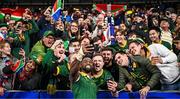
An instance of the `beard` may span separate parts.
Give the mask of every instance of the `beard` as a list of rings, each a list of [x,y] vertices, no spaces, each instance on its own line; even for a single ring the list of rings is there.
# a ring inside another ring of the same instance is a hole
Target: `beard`
[[[108,58],[104,58],[104,61],[105,65],[109,65],[112,60]]]
[[[89,65],[88,65],[81,67],[81,70],[87,73],[90,73],[91,71],[91,66]]]

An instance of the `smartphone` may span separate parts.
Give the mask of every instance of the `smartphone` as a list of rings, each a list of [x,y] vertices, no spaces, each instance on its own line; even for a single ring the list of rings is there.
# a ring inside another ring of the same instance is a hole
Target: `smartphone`
[[[112,77],[109,78],[108,79],[107,77],[106,82],[113,81],[114,81]]]
[[[92,45],[94,46],[94,50],[95,52],[99,51],[99,45],[97,44]]]
[[[87,51],[94,51],[94,46],[93,45],[89,45],[85,47],[89,50]]]
[[[74,53],[75,51],[74,47],[69,47],[69,53]]]

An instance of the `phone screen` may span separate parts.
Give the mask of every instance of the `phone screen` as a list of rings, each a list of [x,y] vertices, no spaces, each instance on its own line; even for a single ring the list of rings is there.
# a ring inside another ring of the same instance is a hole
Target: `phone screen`
[[[69,47],[69,53],[74,53],[75,51],[74,47]]]

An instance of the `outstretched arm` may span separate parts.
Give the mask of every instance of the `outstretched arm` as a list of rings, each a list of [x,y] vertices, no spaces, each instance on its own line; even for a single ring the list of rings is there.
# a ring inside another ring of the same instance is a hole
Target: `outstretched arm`
[[[84,52],[82,46],[77,54],[75,54],[76,56],[75,60],[69,65],[71,65],[70,68],[71,66],[70,72],[70,76],[69,77],[71,82],[73,82],[77,80],[79,76],[80,65],[80,61],[81,62],[84,55]]]
[[[80,67],[79,68],[80,62],[80,60],[79,62],[76,58],[72,63],[73,64],[69,64],[73,67],[70,69],[70,80],[71,82],[75,82],[78,78],[79,77],[79,73]]]
[[[111,91],[112,96],[117,97],[118,97],[119,93],[118,94],[117,88],[118,84],[114,81],[109,80],[107,83],[108,89],[110,91]]]

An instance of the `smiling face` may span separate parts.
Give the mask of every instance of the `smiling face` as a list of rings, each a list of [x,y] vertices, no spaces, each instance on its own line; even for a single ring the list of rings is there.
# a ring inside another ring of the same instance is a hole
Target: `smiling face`
[[[78,21],[79,26],[80,25],[84,25],[84,21],[83,23],[84,19],[83,18],[79,18]]]
[[[125,30],[127,29],[125,24],[120,24],[120,29]]]
[[[161,28],[166,30],[169,29],[169,23],[166,21],[161,21],[160,26]]]
[[[90,59],[92,58],[85,57],[82,61],[81,67],[80,67],[82,71],[87,73],[91,72],[93,64],[92,60]]]
[[[64,31],[64,23],[60,20],[59,19],[56,23],[56,28],[61,29],[59,30]]]
[[[55,40],[53,36],[49,35],[47,37],[43,37],[43,42],[46,47],[50,48],[53,44]]]
[[[124,42],[125,38],[125,37],[122,33],[118,31],[119,32],[117,32],[115,37],[117,42],[120,44],[122,44]]]
[[[129,60],[128,61],[128,56],[126,54],[118,53],[115,55],[115,60],[116,64],[118,64],[120,66],[128,66]]]
[[[159,35],[157,31],[155,30],[150,30],[149,33],[149,38],[150,38],[152,42],[157,42],[155,41],[159,40]]]
[[[134,16],[134,21],[138,23],[140,23],[143,19],[141,17],[137,16],[135,18]]]
[[[1,42],[0,46],[0,50],[2,53],[2,54],[6,55],[10,55],[11,53],[11,48],[9,43],[5,42]]]
[[[104,65],[103,57],[99,55],[100,56],[94,56],[92,60],[93,60],[93,63],[94,69],[97,73],[98,72],[102,70]]]
[[[0,27],[0,32],[3,34],[7,34],[8,30],[7,27]]]
[[[71,46],[73,47],[75,52],[78,52],[80,48],[80,44],[77,40],[77,42],[72,42]]]
[[[35,70],[35,62],[33,60],[29,60],[26,64],[25,67],[25,71],[28,72],[33,72],[31,71]]]
[[[63,55],[64,55],[65,51],[64,44],[59,44],[55,47],[54,51],[54,55],[59,58]]]
[[[70,28],[72,33],[77,33],[78,31],[78,24],[74,22],[73,23],[72,21],[71,26]]]
[[[112,58],[112,52],[108,50],[104,50],[106,51],[102,51],[102,54],[104,61],[105,64],[109,64],[111,62]]]
[[[10,20],[9,22],[9,26],[12,27],[14,27],[15,23],[15,20]]]
[[[11,15],[10,14],[6,14],[4,19],[7,21],[9,21],[11,19]]]
[[[103,14],[99,14],[96,21],[97,24],[103,22],[104,22],[104,15]]]
[[[132,55],[140,55],[141,49],[142,48],[141,44],[135,43],[137,42],[133,42],[129,44],[129,50]]]
[[[81,42],[81,46],[86,46],[90,45],[90,40],[88,38],[84,38]]]

